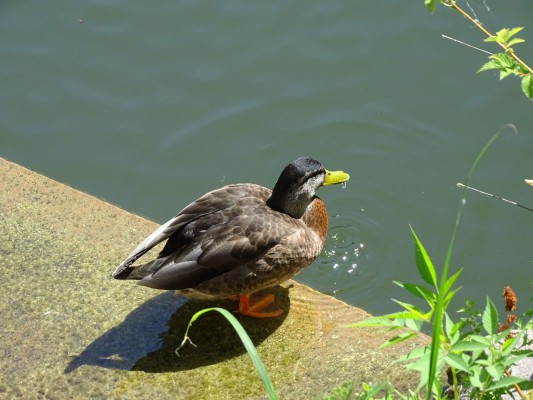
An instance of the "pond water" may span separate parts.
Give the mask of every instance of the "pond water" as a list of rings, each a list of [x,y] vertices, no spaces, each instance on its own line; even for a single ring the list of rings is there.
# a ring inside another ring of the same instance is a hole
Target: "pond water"
[[[522,95],[518,80],[511,77],[500,82],[494,72],[476,73],[487,55],[443,38],[442,34],[497,52],[464,18],[442,6],[432,15],[423,9],[422,1],[229,1],[217,2],[180,1],[120,2],[4,2],[0,7],[1,64],[0,119],[0,156],[161,223],[202,194],[229,182],[253,182],[272,187],[284,165],[302,155],[315,157],[329,169],[343,169],[352,175],[346,188],[329,187],[319,190],[331,216],[328,242],[320,259],[298,276],[297,280],[375,314],[398,310],[391,298],[411,301],[392,281],[420,282],[415,266],[409,224],[415,229],[440,272],[462,194],[455,183],[463,182],[474,159],[492,135],[503,130],[475,171],[471,185],[533,207],[533,189],[522,180],[533,177],[533,104]],[[522,305],[531,297],[533,273],[532,213],[475,193],[468,193],[452,261],[452,271],[464,266],[457,303],[471,297],[482,308],[486,294],[498,302],[504,285],[512,285]],[[515,26],[527,26],[520,35],[527,41],[516,49],[533,64],[533,4],[530,0],[496,1],[473,1],[465,5],[491,30]]]

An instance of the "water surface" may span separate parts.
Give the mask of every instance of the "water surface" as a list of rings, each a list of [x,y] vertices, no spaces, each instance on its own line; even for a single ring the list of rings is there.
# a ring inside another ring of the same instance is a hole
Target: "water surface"
[[[507,123],[514,123],[519,134],[504,133],[478,166],[472,185],[530,206],[533,202],[533,188],[524,185],[523,178],[532,178],[533,118],[532,104],[521,94],[518,82],[511,77],[499,83],[496,73],[475,74],[487,55],[441,38],[442,33],[496,52],[463,18],[440,6],[432,16],[423,9],[422,1],[326,2],[257,2],[232,0],[223,2],[163,1],[157,3],[105,2],[3,2],[0,15],[1,90],[0,95],[0,155],[122,207],[162,223],[200,195],[225,183],[252,182],[272,186],[284,165],[303,154],[317,158],[329,169],[344,169],[352,177],[346,189],[331,187],[319,191],[330,213],[330,233],[324,253],[317,262],[296,279],[375,314],[398,309],[390,298],[407,299],[391,280],[419,281],[415,268],[409,226],[413,226],[438,266],[442,264],[461,195],[455,184],[463,181],[474,159],[487,140]],[[479,195],[469,193],[453,259],[453,269],[464,267],[461,296],[482,302],[487,294],[498,301],[503,285],[512,285],[523,304],[530,298],[532,273],[531,213]],[[489,29],[496,30],[504,26],[527,26],[521,36],[528,40],[518,48],[526,60],[533,51],[533,2],[526,0],[508,2],[472,1],[468,4]]]

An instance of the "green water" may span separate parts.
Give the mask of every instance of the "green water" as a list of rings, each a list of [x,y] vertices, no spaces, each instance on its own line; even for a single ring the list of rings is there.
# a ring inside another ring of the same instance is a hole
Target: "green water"
[[[321,160],[328,169],[343,169],[352,175],[347,188],[325,188],[319,193],[326,203],[331,217],[329,238],[323,256],[296,279],[375,314],[398,309],[389,299],[406,298],[391,280],[418,281],[408,224],[413,226],[438,266],[443,261],[461,194],[457,187],[485,142],[507,122],[516,125],[519,135],[505,133],[489,151],[476,172],[472,186],[533,206],[533,188],[524,185],[523,178],[533,178],[533,105],[520,93],[518,81],[510,78],[500,82],[494,73],[474,73],[485,60],[484,54],[441,38],[442,33],[496,52],[464,19],[441,6],[433,16],[422,9],[422,1],[281,1],[240,1],[80,2],[5,1],[0,7],[0,125],[0,155],[65,183],[161,223],[204,192],[232,182],[256,182],[271,187],[285,164],[304,154]],[[465,268],[460,295],[482,302],[486,294],[498,300],[503,285],[511,284],[523,305],[531,296],[533,248],[531,244],[532,213],[489,198],[469,193],[452,266]],[[517,48],[533,64],[533,3],[529,0],[500,1],[469,1],[471,9],[492,31],[504,26],[527,26],[521,36],[528,40]]]

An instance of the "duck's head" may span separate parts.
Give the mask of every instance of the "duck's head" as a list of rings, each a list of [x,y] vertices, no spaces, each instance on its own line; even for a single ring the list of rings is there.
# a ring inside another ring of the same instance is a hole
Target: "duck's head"
[[[320,187],[326,185],[338,184],[349,180],[349,175],[342,171],[327,171],[321,163],[311,158],[305,157],[301,157],[292,162],[284,168],[267,202],[268,206],[277,211],[282,212],[298,219],[302,217],[307,207],[314,198],[316,190]]]

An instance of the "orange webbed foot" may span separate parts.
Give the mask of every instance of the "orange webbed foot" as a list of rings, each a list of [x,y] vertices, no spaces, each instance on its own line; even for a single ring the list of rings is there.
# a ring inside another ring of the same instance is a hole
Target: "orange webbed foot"
[[[265,318],[276,317],[282,314],[283,310],[275,302],[275,298],[273,294],[260,295],[261,297],[254,299],[254,303],[250,301],[250,295],[243,294],[239,296],[240,303],[239,304],[239,313],[252,317],[259,318]]]

